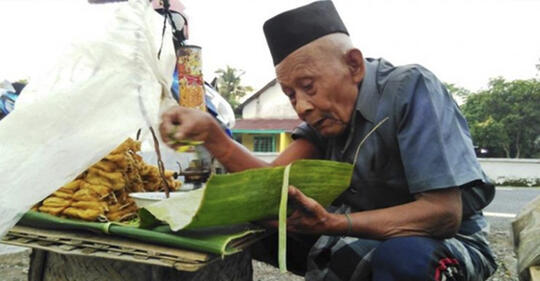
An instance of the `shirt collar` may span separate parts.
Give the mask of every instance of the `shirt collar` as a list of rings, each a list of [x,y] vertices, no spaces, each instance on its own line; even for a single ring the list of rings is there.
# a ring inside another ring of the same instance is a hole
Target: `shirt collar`
[[[362,81],[359,85],[359,93],[356,102],[356,109],[364,118],[372,123],[376,122],[375,121],[378,108],[377,106],[379,98],[378,90],[376,81],[377,75],[378,64],[378,60],[366,59],[368,60],[364,60],[365,69],[365,73],[364,77]]]

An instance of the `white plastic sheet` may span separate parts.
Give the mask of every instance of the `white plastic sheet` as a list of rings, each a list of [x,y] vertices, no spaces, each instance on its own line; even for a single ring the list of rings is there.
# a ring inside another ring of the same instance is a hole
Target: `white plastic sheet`
[[[109,23],[102,26],[101,36],[74,44],[52,70],[47,73],[42,81],[29,84],[18,100],[14,111],[0,122],[0,236],[4,235],[28,209],[64,184],[72,180],[92,164],[97,162],[128,137],[134,137],[138,129],[147,127],[148,121],[157,129],[160,109],[172,102],[169,91],[175,63],[175,55],[169,28],[165,33],[160,60],[157,55],[162,39],[163,18],[153,10],[147,0],[131,0],[126,3],[116,4]],[[142,107],[149,118],[142,117]]]

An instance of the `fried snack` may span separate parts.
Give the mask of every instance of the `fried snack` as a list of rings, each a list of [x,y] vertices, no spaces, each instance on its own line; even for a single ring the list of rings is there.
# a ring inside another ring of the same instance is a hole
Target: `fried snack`
[[[141,146],[141,142],[133,140],[134,139],[129,138],[125,141],[119,146],[113,150],[110,154],[117,154],[125,152],[129,150],[136,151],[140,151]]]
[[[115,163],[114,161],[115,165],[117,165],[120,170],[124,170],[128,168],[129,164],[125,156],[122,157],[124,158],[120,158],[122,159],[116,161]]]
[[[122,172],[107,172],[91,167],[85,180],[89,183],[95,185],[99,185],[108,187],[114,190],[119,190],[125,187],[126,183],[124,179],[124,176]]]
[[[108,205],[106,202],[100,201],[76,201],[71,204],[71,206],[76,208],[83,209],[90,209],[99,210],[102,212],[108,211]]]
[[[89,183],[85,183],[83,186],[84,189],[89,189],[93,191],[98,194],[99,194],[100,198],[102,198],[108,196],[111,192],[111,188],[101,185],[94,185]]]
[[[173,171],[168,170],[164,171],[164,176],[167,178],[171,178],[173,177],[175,173],[174,171]]]
[[[78,190],[78,188],[76,189],[67,189],[63,187],[59,188],[57,191],[64,193],[70,194],[71,195],[77,190]]]
[[[109,211],[106,216],[111,221],[120,221],[130,216],[136,215],[137,208],[133,201],[129,203],[123,205],[119,204],[118,204],[111,206]]]
[[[57,216],[65,209],[67,208],[65,207],[55,207],[45,206],[41,206],[37,209],[41,212],[47,213],[52,215]]]
[[[72,201],[57,197],[52,196],[47,198],[43,201],[43,206],[52,207],[65,207],[70,205]]]
[[[116,164],[113,162],[105,159],[100,161],[93,166],[94,168],[102,170],[108,172],[113,172],[117,170],[118,168]]]
[[[99,209],[82,209],[71,207],[69,207],[61,213],[70,217],[78,218],[89,221],[94,221],[101,215],[103,215],[103,211]]]
[[[109,154],[109,155],[105,157],[105,161],[106,160],[110,161],[114,163],[122,162],[122,160],[125,160],[124,157],[123,153],[117,153],[115,154]]]
[[[86,182],[95,185],[100,185],[108,187],[112,187],[112,183],[108,180],[94,173],[88,173],[88,174],[85,179]]]
[[[115,190],[113,191],[118,191],[123,190],[126,186],[125,181],[121,180],[123,181],[113,182],[112,186],[111,184],[111,189]]]
[[[90,189],[86,188],[85,189],[81,189],[74,193],[76,194],[73,195],[73,199],[79,201],[98,201],[101,199],[100,198],[99,194]]]
[[[168,182],[170,188],[174,190],[178,190],[180,188],[181,184],[180,182],[175,180],[172,178],[167,178],[167,182]]]
[[[80,188],[80,185],[82,181],[83,180],[77,179],[73,181],[68,183],[62,187],[61,188],[61,189],[68,190],[76,190]]]
[[[71,190],[66,191],[61,189],[59,189],[59,190],[53,193],[53,196],[64,199],[72,199],[73,195],[73,191]]]
[[[134,201],[128,195],[132,192],[157,191],[163,189],[162,179],[159,170],[156,166],[146,164],[137,153],[140,149],[140,142],[129,139],[116,148],[108,155],[79,175],[75,180],[64,185],[39,204],[32,209],[58,216],[64,216],[91,221],[120,221],[132,218],[137,216],[137,207]],[[165,171],[165,179],[171,189],[178,189],[181,183],[174,179],[175,173],[171,171]]]
[[[104,178],[111,182],[111,183],[119,181],[124,181],[124,177],[122,172],[117,172],[119,171],[113,172],[109,172],[98,169],[94,167],[90,167],[92,168],[89,168],[89,175],[94,175],[99,177]]]

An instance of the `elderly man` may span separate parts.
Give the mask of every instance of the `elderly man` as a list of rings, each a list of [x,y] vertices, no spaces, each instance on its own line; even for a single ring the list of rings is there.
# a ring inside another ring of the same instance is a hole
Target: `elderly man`
[[[487,223],[480,210],[493,199],[494,189],[488,183],[476,160],[467,124],[452,98],[438,79],[426,69],[418,65],[394,66],[385,60],[364,58],[360,50],[353,46],[343,23],[331,1],[319,1],[275,16],[265,23],[264,30],[274,63],[277,79],[303,123],[293,133],[294,142],[270,164],[261,161],[227,137],[209,115],[180,107],[173,108],[164,114],[161,132],[166,142],[169,138],[202,140],[209,151],[230,171],[273,165],[284,165],[301,158],[317,158],[354,163],[355,169],[351,186],[327,210],[292,186],[288,195],[299,207],[287,221],[289,233],[311,234],[318,238],[314,244],[309,244],[310,239],[298,240],[299,234],[291,247],[309,246],[309,252],[291,251],[305,256],[290,261],[305,261],[305,280],[484,280],[494,272],[496,266],[486,238]]]

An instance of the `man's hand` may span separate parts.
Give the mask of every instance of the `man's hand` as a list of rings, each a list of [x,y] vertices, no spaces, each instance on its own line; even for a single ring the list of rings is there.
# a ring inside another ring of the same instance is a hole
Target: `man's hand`
[[[251,155],[249,151],[232,140],[210,114],[196,110],[179,106],[175,106],[165,112],[162,116],[162,121],[160,127],[160,131],[162,139],[169,146],[175,149],[183,145],[188,145],[194,141],[203,142],[207,150],[230,172],[235,172],[247,169],[269,166],[269,164]]]
[[[425,236],[439,238],[446,238],[454,236],[461,223],[461,194],[459,188],[451,188],[427,192],[417,195],[415,201],[404,204],[386,208],[352,213],[350,215],[350,225],[345,215],[328,213],[320,204],[305,195],[297,189],[291,186],[288,191],[289,203],[294,210],[291,216],[287,220],[287,230],[293,232],[330,235],[342,235],[362,237],[372,239],[385,239],[404,236]],[[278,227],[278,221],[266,221],[260,223],[267,227]]]
[[[340,215],[334,214],[327,212],[325,208],[313,199],[305,195],[298,189],[293,186],[289,186],[288,193],[288,197],[289,207],[294,210],[287,220],[287,231],[308,234],[337,234],[344,231],[338,226],[343,224],[343,220]],[[277,220],[259,222],[266,227],[278,227],[278,221]]]
[[[162,122],[160,126],[160,132],[163,140],[166,144],[175,149],[183,143],[178,142],[184,140],[206,142],[211,139],[211,135],[216,129],[219,130],[219,126],[209,114],[204,112],[179,106],[175,106],[165,112],[162,116]]]
[[[316,234],[325,234],[332,232],[331,229],[333,214],[327,212],[326,209],[313,199],[305,195],[298,189],[293,186],[289,186],[288,192],[289,200],[289,206],[293,206],[294,211],[287,220],[287,230],[293,232]]]

